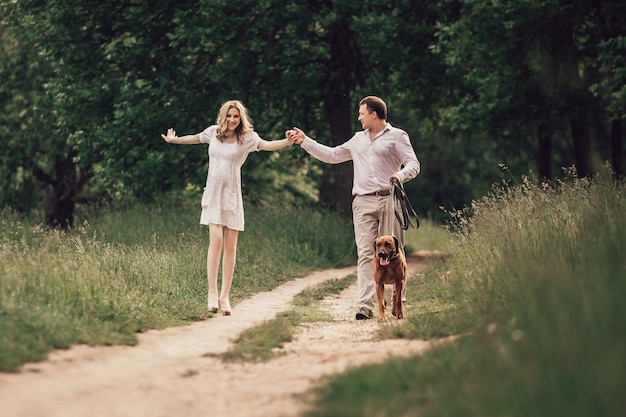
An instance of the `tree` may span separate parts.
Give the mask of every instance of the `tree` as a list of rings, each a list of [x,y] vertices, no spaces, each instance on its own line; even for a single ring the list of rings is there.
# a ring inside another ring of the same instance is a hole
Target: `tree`
[[[273,124],[283,126],[282,132],[296,123],[323,141],[336,146],[351,137],[355,108],[353,93],[364,67],[352,23],[357,5],[349,1],[311,0],[307,2],[282,1],[260,2],[251,0],[235,2],[207,0],[201,3],[200,13],[177,31],[184,43],[189,44],[189,34],[194,33],[194,38],[204,40],[208,53],[219,54],[219,60],[213,65],[206,65],[204,70],[213,76],[218,83],[229,85],[235,94],[244,98],[252,108],[263,108],[272,102],[274,111],[263,115],[274,119]],[[333,170],[334,176],[321,176],[321,194],[340,214],[347,215],[351,210],[352,168],[347,163],[322,169]],[[223,18],[211,20],[216,15]],[[210,20],[211,24],[200,24]]]
[[[0,23],[0,48],[3,58],[0,62],[0,108],[0,135],[3,139],[3,145],[0,149],[0,203],[22,212],[27,211],[45,196],[41,192],[42,187],[55,184],[51,178],[43,178],[50,167],[49,160],[56,158],[56,149],[48,145],[56,133],[51,127],[53,123],[53,115],[45,112],[42,104],[45,100],[46,94],[44,84],[52,75],[52,68],[45,62],[40,59],[36,47],[20,36],[19,32],[11,31],[4,18]]]
[[[443,51],[451,70],[463,78],[466,91],[459,105],[455,106],[448,120],[456,126],[482,127],[510,153],[514,153],[515,143],[525,143],[525,138],[537,136],[537,145],[530,147],[538,162],[540,177],[550,178],[552,169],[549,162],[567,165],[567,157],[556,161],[551,155],[556,131],[570,138],[570,144],[559,144],[560,148],[569,153],[580,174],[584,176],[592,172],[592,152],[602,148],[592,147],[590,135],[597,137],[603,135],[601,131],[591,129],[591,120],[595,117],[606,119],[606,107],[600,105],[590,92],[598,74],[590,64],[597,58],[598,44],[598,16],[608,13],[615,13],[615,4],[609,5],[588,1],[508,1],[496,3],[479,0],[460,1],[463,7],[460,14],[440,28],[438,48]],[[616,28],[610,36],[615,37],[625,26],[612,25]],[[569,133],[564,129],[569,124]]]
[[[624,172],[623,121],[626,117],[626,71],[626,34],[624,28],[626,24],[626,5],[620,1],[602,1],[595,4],[595,25],[593,25],[593,43],[596,47],[587,54],[591,57],[586,63],[596,75],[590,87],[592,94],[602,100],[611,120],[610,132],[612,166],[617,176],[622,177]]]
[[[156,4],[117,2],[44,2],[24,0],[19,2],[2,2],[2,9],[7,12],[7,22],[25,36],[38,55],[50,69],[49,78],[39,80],[43,93],[38,96],[36,105],[50,121],[52,135],[47,135],[41,148],[46,150],[45,157],[39,155],[34,159],[42,166],[34,172],[40,181],[51,184],[46,193],[46,221],[50,226],[71,227],[75,204],[100,197],[120,199],[130,196],[146,198],[167,189],[184,187],[187,182],[202,184],[206,171],[206,153],[198,153],[198,149],[173,149],[165,147],[158,134],[175,125],[179,131],[198,132],[212,122],[220,104],[218,92],[224,91],[220,84],[227,77],[213,78],[214,72],[202,73],[203,69],[219,61],[220,53],[200,54],[207,45],[193,43],[183,48],[177,48],[176,25],[183,25],[197,10],[198,2],[164,2]],[[303,198],[310,198],[309,191],[302,191]],[[298,168],[286,161],[288,167]]]
[[[375,94],[388,101],[390,121],[409,132],[425,172],[406,187],[422,212],[447,203],[457,206],[485,193],[498,176],[498,164],[506,163],[513,172],[523,174],[536,168],[540,178],[550,178],[559,167],[575,164],[583,175],[610,155],[617,173],[623,172],[622,128],[626,105],[624,83],[624,6],[618,1],[562,0],[525,1],[448,0],[428,3],[331,0],[239,0],[207,0],[150,2],[1,0],[3,46],[7,59],[0,64],[2,76],[0,129],[10,137],[9,147],[0,151],[2,202],[28,209],[45,188],[48,224],[71,228],[74,205],[98,199],[150,198],[169,189],[201,188],[206,175],[206,153],[195,147],[167,147],[158,135],[171,126],[181,133],[198,132],[212,122],[222,101],[238,97],[249,106],[257,131],[266,139],[277,139],[294,124],[324,143],[335,146],[348,139],[359,126],[355,116],[360,97]],[[243,188],[250,202],[325,203],[345,215],[350,212],[352,173],[351,165],[328,166],[298,151],[285,151],[251,157],[243,168]],[[26,80],[16,76],[22,73],[32,74]]]

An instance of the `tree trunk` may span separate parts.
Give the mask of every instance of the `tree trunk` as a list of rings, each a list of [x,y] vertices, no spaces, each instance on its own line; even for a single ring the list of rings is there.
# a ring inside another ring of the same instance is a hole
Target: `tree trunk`
[[[330,130],[333,146],[340,145],[352,136],[351,119],[356,110],[352,109],[351,100],[351,93],[354,87],[354,79],[352,75],[352,69],[354,65],[349,58],[353,54],[350,49],[353,41],[353,36],[347,20],[341,18],[332,25],[329,38],[330,50],[329,73],[329,88],[326,101],[330,125]],[[352,161],[333,166],[335,210],[343,217],[351,218],[352,189],[353,177],[353,166]]]
[[[591,152],[589,132],[589,123],[587,118],[587,114],[583,111],[579,111],[574,115],[570,121],[576,167],[579,177],[585,177],[591,174]]]
[[[340,164],[333,165],[335,210],[344,218],[351,218],[351,213],[353,174],[353,164],[351,160]],[[333,140],[333,147],[341,144],[351,137],[352,133],[349,119],[350,111],[349,99],[341,93],[338,93],[328,99],[328,108],[331,113],[330,120],[330,129]]]
[[[544,126],[539,126],[537,134],[538,136],[538,162],[539,180],[551,180],[551,161],[552,141],[551,132]]]
[[[66,230],[73,227],[74,218],[74,214],[79,185],[77,179],[77,170],[74,161],[74,152],[70,152],[63,157],[59,156],[56,157],[54,166],[52,168],[52,175],[46,176],[46,181],[49,186],[46,191],[45,206],[45,222],[50,227]]]
[[[621,178],[624,174],[624,167],[623,144],[623,129],[622,120],[613,120],[611,128],[611,149],[612,167],[616,177]]]

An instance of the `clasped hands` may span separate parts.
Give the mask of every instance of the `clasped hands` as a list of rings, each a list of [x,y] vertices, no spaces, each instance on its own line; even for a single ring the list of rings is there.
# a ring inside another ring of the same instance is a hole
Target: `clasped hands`
[[[291,144],[295,144],[299,145],[304,141],[305,137],[305,135],[303,131],[296,127],[293,127],[295,128],[286,131],[285,134],[286,138],[289,142]]]

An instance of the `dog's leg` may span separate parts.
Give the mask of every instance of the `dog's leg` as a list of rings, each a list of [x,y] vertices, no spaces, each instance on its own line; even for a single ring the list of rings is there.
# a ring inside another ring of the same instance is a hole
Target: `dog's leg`
[[[395,311],[395,316],[399,319],[404,319],[404,312],[402,302],[402,290],[404,285],[404,281],[400,281],[396,283],[394,296],[393,303],[393,308]]]
[[[386,319],[385,309],[386,309],[385,305],[384,296],[384,283],[380,282],[378,282],[376,288],[376,292],[379,308],[379,321],[385,321]]]

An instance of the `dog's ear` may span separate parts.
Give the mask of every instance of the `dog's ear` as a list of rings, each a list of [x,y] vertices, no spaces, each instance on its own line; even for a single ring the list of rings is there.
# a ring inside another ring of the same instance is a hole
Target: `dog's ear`
[[[399,245],[399,241],[398,239],[394,234],[393,238],[395,243],[396,251],[397,252],[401,251],[400,250]]]
[[[374,251],[376,252],[377,243],[378,239],[375,239],[374,242]]]

